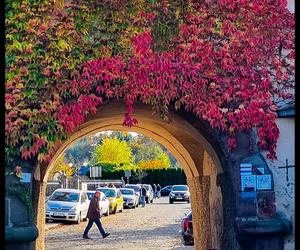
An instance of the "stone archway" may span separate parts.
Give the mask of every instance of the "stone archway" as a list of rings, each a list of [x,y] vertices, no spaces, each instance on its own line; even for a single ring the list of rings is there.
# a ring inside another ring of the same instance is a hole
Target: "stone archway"
[[[222,241],[224,240],[223,229],[223,196],[222,191],[218,183],[218,176],[223,170],[218,156],[211,144],[203,137],[199,131],[183,118],[175,113],[170,113],[168,122],[158,119],[153,116],[151,107],[140,104],[136,105],[134,115],[138,121],[138,125],[131,128],[123,127],[123,122],[125,110],[125,105],[118,103],[111,103],[101,107],[96,114],[89,116],[85,123],[81,125],[57,151],[51,161],[47,166],[37,165],[34,175],[35,181],[35,188],[34,188],[37,207],[37,226],[39,230],[39,236],[36,242],[36,249],[42,250],[46,248],[44,247],[45,207],[45,193],[49,171],[55,161],[64,151],[69,145],[84,136],[107,130],[115,130],[132,131],[137,132],[152,138],[167,148],[179,162],[185,172],[191,192],[191,203],[193,214],[193,222],[195,242],[196,249],[221,249]]]

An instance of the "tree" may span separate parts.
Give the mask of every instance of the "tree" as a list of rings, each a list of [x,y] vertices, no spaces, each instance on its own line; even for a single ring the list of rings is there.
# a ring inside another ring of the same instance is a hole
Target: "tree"
[[[53,168],[50,169],[50,178],[52,177],[53,179],[54,174],[59,172],[61,174],[63,170],[67,177],[73,176],[75,172],[74,168],[70,167],[69,166],[66,162],[63,155],[59,157],[54,164]]]
[[[143,147],[138,150],[135,159],[136,159],[136,163],[141,170],[161,169],[165,169],[170,168],[170,160],[167,154],[163,151],[161,147],[157,145],[149,145],[145,144]]]
[[[93,151],[93,147],[89,141],[88,138],[84,137],[84,138],[80,140],[73,145],[68,148],[65,152],[65,159],[67,162],[71,162],[77,165],[78,166],[83,165],[83,163],[88,161],[90,159],[92,151]]]
[[[130,148],[126,142],[124,141],[120,141],[116,138],[107,138],[105,139],[104,139],[102,144],[97,147],[94,153],[94,158],[96,162],[95,163],[99,165],[104,165],[102,164],[114,166],[113,167],[114,170],[118,170],[122,169],[123,170],[136,169],[136,167],[133,163],[133,156]]]
[[[139,183],[142,183],[143,178],[145,178],[148,174],[143,170],[137,169],[139,170],[135,171],[132,177],[134,179],[139,181]]]

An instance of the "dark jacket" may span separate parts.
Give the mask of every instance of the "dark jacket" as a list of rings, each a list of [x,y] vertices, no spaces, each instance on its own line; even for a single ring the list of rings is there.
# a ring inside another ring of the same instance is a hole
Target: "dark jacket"
[[[141,196],[146,196],[147,195],[147,191],[145,187],[144,186],[141,190]]]
[[[91,200],[89,206],[87,214],[87,218],[90,220],[95,220],[100,218],[100,214],[99,201],[97,197],[95,195]]]

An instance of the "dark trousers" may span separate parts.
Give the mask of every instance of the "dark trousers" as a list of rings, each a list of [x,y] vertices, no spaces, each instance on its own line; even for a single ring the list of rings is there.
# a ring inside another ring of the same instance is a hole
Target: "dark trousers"
[[[102,236],[103,237],[104,237],[106,233],[105,232],[100,221],[100,219],[91,220],[89,219],[87,226],[84,232],[83,236],[87,236],[89,231],[91,228],[94,222],[95,222],[95,223],[97,226]]]

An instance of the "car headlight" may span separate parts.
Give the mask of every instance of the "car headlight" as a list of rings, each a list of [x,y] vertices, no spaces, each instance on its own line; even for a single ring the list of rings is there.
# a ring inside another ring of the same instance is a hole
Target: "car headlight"
[[[46,206],[46,211],[50,211],[51,209],[47,203]]]
[[[175,196],[175,194],[174,193],[170,193],[170,196]]]
[[[74,206],[68,211],[72,212],[76,212],[77,208],[76,204],[75,206]]]

